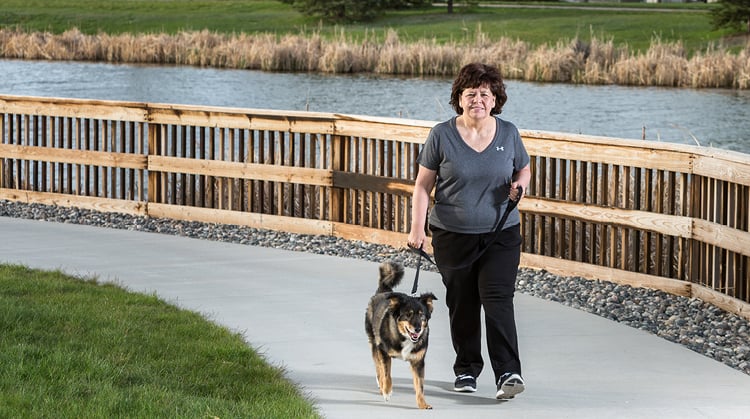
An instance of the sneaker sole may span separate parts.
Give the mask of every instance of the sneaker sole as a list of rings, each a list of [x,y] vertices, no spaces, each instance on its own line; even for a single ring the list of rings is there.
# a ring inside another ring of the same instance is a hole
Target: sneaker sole
[[[477,391],[476,388],[468,386],[463,386],[465,387],[454,387],[454,391],[459,392],[475,392]]]
[[[525,390],[525,385],[521,383],[516,384],[511,384],[503,385],[496,395],[496,399],[504,400],[511,399]]]

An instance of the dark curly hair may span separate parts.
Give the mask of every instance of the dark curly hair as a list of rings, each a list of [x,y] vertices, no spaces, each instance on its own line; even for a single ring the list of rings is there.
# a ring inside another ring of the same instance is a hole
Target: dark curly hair
[[[460,96],[465,89],[476,88],[486,84],[495,96],[495,105],[489,114],[493,115],[500,114],[504,105],[507,100],[507,96],[504,83],[500,72],[498,68],[494,66],[481,63],[471,63],[462,67],[453,83],[452,88],[451,96],[449,104],[453,107],[457,114],[461,115],[464,112],[460,105]]]

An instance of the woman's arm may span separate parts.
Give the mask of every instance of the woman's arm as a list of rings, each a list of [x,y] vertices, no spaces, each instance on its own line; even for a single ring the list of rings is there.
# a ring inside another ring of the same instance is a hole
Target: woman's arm
[[[410,231],[408,238],[408,245],[417,248],[421,248],[426,238],[426,234],[425,230],[427,213],[430,200],[430,194],[435,185],[437,175],[437,171],[428,169],[420,164],[412,196],[412,219]]]

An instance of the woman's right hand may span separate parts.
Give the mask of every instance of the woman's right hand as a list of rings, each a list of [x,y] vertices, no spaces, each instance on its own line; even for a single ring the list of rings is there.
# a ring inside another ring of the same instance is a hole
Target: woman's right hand
[[[412,228],[408,236],[407,243],[409,247],[417,248],[418,249],[422,248],[426,239],[426,234],[423,228],[415,229],[417,228]]]

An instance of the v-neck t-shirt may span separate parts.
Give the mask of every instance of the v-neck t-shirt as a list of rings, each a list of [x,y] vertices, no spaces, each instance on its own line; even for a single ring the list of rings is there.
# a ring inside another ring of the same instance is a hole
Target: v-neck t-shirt
[[[461,137],[456,126],[456,116],[446,121],[439,123],[432,128],[417,159],[420,165],[437,172],[435,191],[435,203],[429,217],[429,223],[441,229],[458,233],[473,234],[487,233],[493,231],[506,208],[513,174],[529,164],[530,158],[523,144],[517,128],[510,122],[494,117],[497,124],[495,136],[487,147],[479,152],[470,147]],[[520,216],[516,207],[510,214],[504,226],[506,228],[520,223]]]

